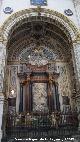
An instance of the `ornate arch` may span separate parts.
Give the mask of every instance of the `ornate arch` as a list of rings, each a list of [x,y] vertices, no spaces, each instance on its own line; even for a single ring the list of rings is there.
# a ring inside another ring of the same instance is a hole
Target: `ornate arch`
[[[18,21],[20,25],[21,21],[22,23],[22,20],[29,17],[29,21],[31,18],[31,17],[36,16],[36,17],[40,16],[41,17],[45,17],[45,19],[46,21],[48,17],[50,21],[50,22],[54,22],[52,21],[55,20],[57,25],[60,23],[61,24],[60,27],[69,37],[70,39],[70,36],[73,41],[76,37],[77,34],[78,36],[78,30],[72,21],[70,20],[65,16],[64,15],[53,10],[46,9],[42,8],[35,8],[31,9],[28,9],[17,12],[10,16],[4,23],[1,28],[1,35],[2,39],[8,41],[9,35],[12,28],[14,27],[15,30],[15,26],[17,26]]]

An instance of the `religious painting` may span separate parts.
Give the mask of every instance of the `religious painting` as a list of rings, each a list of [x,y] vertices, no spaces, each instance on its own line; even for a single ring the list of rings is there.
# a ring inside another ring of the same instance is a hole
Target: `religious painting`
[[[47,83],[33,83],[32,87],[33,101],[33,111],[35,112],[38,111],[36,112],[42,111],[40,112],[48,111],[47,100]]]

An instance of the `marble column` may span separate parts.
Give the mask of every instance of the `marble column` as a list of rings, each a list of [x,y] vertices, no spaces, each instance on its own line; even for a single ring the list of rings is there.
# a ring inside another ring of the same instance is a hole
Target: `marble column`
[[[55,83],[55,96],[56,106],[56,110],[59,111],[60,109],[60,104],[59,100],[58,87],[58,83]]]
[[[26,87],[26,92],[25,99],[25,103],[26,107],[25,105],[26,109],[26,112],[29,112],[29,82],[27,82]]]
[[[23,112],[23,85],[24,84],[20,83],[20,101],[19,108],[19,112]]]
[[[27,79],[26,90],[26,94],[25,103],[26,107],[25,105],[26,109],[26,112],[30,112],[31,110],[31,98],[30,100],[31,96],[31,94],[30,93],[31,91],[30,88],[31,90],[30,85],[30,73],[27,73]]]
[[[54,112],[56,109],[56,98],[55,91],[55,87],[54,82],[52,88],[53,94],[54,106]]]
[[[31,108],[29,109],[31,113],[33,107],[32,94],[32,85],[33,84],[29,83],[29,96],[30,102],[29,100],[30,104],[29,107]]]

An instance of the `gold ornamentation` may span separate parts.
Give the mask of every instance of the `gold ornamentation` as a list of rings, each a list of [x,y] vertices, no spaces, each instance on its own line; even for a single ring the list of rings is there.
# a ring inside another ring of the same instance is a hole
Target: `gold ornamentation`
[[[49,74],[49,82],[51,85],[54,81],[52,74]]]

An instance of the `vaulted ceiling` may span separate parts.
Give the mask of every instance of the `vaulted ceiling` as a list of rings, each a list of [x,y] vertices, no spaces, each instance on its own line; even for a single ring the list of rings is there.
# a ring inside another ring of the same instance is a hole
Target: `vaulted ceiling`
[[[20,22],[16,22],[18,23],[11,29],[7,46],[8,52],[8,61],[15,60],[19,58],[19,56],[23,50],[30,47],[32,48],[36,47],[36,49],[40,48],[40,46],[43,46],[50,49],[50,50],[56,54],[59,54],[60,58],[64,60],[69,60],[71,57],[71,41],[70,36],[67,30],[64,29],[64,27],[62,27],[61,23],[58,22],[54,20],[52,21],[50,21],[50,17],[47,21],[44,16],[44,19],[39,18],[41,17],[35,18],[37,17],[31,17],[31,19],[24,19]]]

